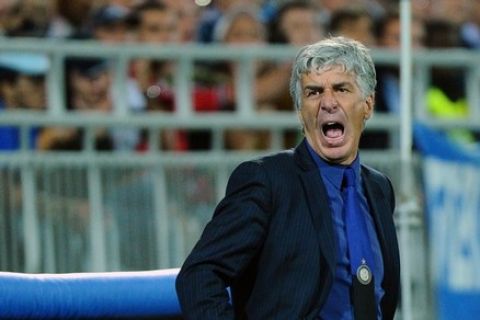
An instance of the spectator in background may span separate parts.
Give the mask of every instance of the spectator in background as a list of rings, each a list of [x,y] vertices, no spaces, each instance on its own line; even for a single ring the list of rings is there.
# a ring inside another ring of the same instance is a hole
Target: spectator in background
[[[470,3],[471,7],[468,13],[467,19],[461,26],[460,34],[461,38],[462,45],[468,48],[475,49],[480,49],[480,0],[471,0]]]
[[[431,77],[430,86],[427,91],[426,96],[426,104],[429,112],[432,116],[440,118],[464,118],[469,116],[469,107],[466,100],[466,91],[465,76],[466,70],[461,67],[437,66],[431,68]],[[459,25],[449,20],[443,19],[433,19],[426,22],[426,46],[431,49],[452,49],[460,46]],[[447,132],[450,136],[460,142],[471,143],[475,141],[475,137],[473,133],[464,129],[452,129]]]
[[[52,10],[51,2],[42,0],[25,0],[9,1],[7,0],[6,7],[6,12],[5,19],[0,23],[3,27],[3,32],[6,36],[13,37],[44,37],[47,31],[49,23],[51,18]]]
[[[210,43],[214,42],[214,37],[213,35],[216,24],[228,9],[237,5],[242,4],[242,0],[213,0],[211,4],[206,8],[203,11],[200,17],[198,26],[197,37],[199,42],[204,43]]]
[[[260,21],[256,7],[239,5],[231,8],[217,23],[214,32],[214,39],[218,43],[236,47],[245,50],[250,46],[261,46],[267,44],[267,35],[266,26]],[[257,61],[254,67],[255,80],[253,84],[253,96],[256,107],[258,111],[272,110],[276,107],[272,105],[272,99],[276,93],[276,86],[282,79],[276,77],[279,75],[274,67],[261,61]],[[247,150],[263,149],[267,147],[269,143],[269,139],[265,132],[245,129],[232,129],[225,132],[225,145],[226,149]],[[236,78],[235,73],[238,72],[239,65],[233,61],[228,61],[223,66],[223,73],[222,77],[227,85],[231,88],[231,93],[221,108],[223,110],[234,110],[238,107],[235,104],[235,94],[233,90]]]
[[[38,111],[42,111],[46,109],[46,83],[45,73],[41,74],[20,74],[17,79],[17,86],[16,91],[17,91],[19,107],[25,109]]]
[[[7,111],[18,107],[17,97],[15,87],[17,77],[17,73],[13,70],[12,70],[10,66],[2,63],[3,55],[0,58],[0,110]]]
[[[400,73],[398,65],[378,65],[377,63],[376,68],[378,85],[377,83],[375,108],[377,113],[385,113],[400,114]],[[399,10],[395,9],[387,10],[384,16],[377,20],[375,27],[375,32],[377,47],[399,53],[400,48],[400,36],[401,30]],[[387,131],[381,130],[370,130],[362,136],[360,144],[361,149],[383,149],[398,146],[398,135],[393,135]],[[413,16],[411,28],[412,45],[415,51],[424,46],[424,39],[425,33],[423,21]]]
[[[425,44],[430,49],[450,49],[460,47],[459,29],[458,25],[445,19],[432,19],[426,22],[426,33]],[[462,70],[446,67],[440,67],[432,69],[432,86],[442,89],[449,98],[453,100],[458,100],[465,96],[465,84],[462,80]]]
[[[328,24],[331,19],[332,15],[337,11],[346,9],[352,7],[362,7],[375,19],[380,16],[384,13],[384,5],[381,0],[313,0],[313,3],[322,9],[322,19],[325,24]],[[384,0],[389,1],[391,0]]]
[[[411,1],[411,7],[412,15],[417,17],[422,20],[425,21],[430,18],[431,18],[431,14],[432,6],[437,2],[431,1]],[[398,8],[399,5],[398,2],[393,2],[386,6],[388,8],[392,6],[396,6]]]
[[[109,74],[109,65],[106,60],[99,58],[68,58],[66,71],[68,75],[67,84],[67,109],[73,111],[87,111],[110,112],[112,108],[112,97],[109,90],[111,83],[111,78]]]
[[[32,110],[44,110],[46,106],[46,99],[45,76],[49,68],[49,61],[47,57],[39,54],[19,53],[2,53],[0,56],[0,112],[6,112],[23,109]],[[15,126],[4,126],[0,128],[0,150],[16,150],[20,148],[20,129]],[[31,128],[29,132],[29,148],[35,148],[38,131],[38,128]]]
[[[465,77],[466,71],[463,67],[436,66],[431,68],[431,77],[430,86],[427,90],[426,95],[426,103],[428,111],[432,116],[440,118],[464,118],[469,116],[469,108],[466,99]],[[446,19],[432,19],[427,21],[426,26],[426,34],[425,43],[428,48],[433,49],[451,49],[461,46],[459,28],[458,24]],[[448,131],[449,136],[458,141],[469,144],[475,141],[475,135],[470,131],[463,129],[453,129]]]
[[[226,12],[237,6],[255,6],[260,19],[267,19],[270,15],[271,7],[268,1],[264,1],[265,6],[262,6],[262,1],[258,0],[212,0],[212,2],[202,13],[199,20],[197,37],[199,42],[204,43],[211,43],[215,41],[214,34],[217,22],[223,17]],[[267,21],[261,20],[265,23]]]
[[[16,108],[32,110],[46,110],[46,96],[45,77],[50,65],[50,63],[47,56],[41,54],[29,53],[21,53],[4,53],[1,57],[4,68],[8,68],[15,73],[14,90]]]
[[[373,31],[374,25],[374,20],[370,13],[362,6],[351,6],[339,9],[332,12],[329,23],[329,32],[335,36],[343,36],[351,38],[360,42],[369,47],[375,45],[375,39]]]
[[[317,7],[306,1],[290,1],[279,7],[277,13],[268,26],[268,31],[269,43],[274,44],[286,44],[294,46],[301,46],[319,41],[324,37],[325,31],[320,19],[321,12]],[[276,98],[274,104],[278,110],[294,110],[290,100],[288,97],[289,75],[291,71],[291,63],[285,63],[279,67],[276,77],[278,93]]]
[[[297,46],[301,46],[316,42],[322,39],[325,35],[325,29],[321,19],[321,10],[310,2],[306,1],[289,1],[278,7],[278,11],[269,24],[269,43]],[[291,62],[286,62],[276,67],[277,79],[277,83],[274,87],[278,89],[278,93],[272,101],[275,106],[276,110],[294,111],[289,94],[289,76],[291,72]],[[284,143],[285,147],[293,147],[298,143],[299,135],[298,130],[288,130],[284,135]]]
[[[66,72],[67,74],[67,109],[70,112],[110,112],[112,108],[112,100],[109,89],[111,82],[107,63],[104,59],[90,58],[71,58],[67,60]],[[42,129],[40,133],[38,141],[38,147],[42,150],[63,150],[76,151],[81,150],[85,147],[83,143],[83,137],[84,133],[79,128],[61,127],[50,127]],[[94,148],[97,150],[113,150],[113,141],[108,131],[104,129],[99,129],[95,134]]]
[[[208,61],[198,61],[195,66],[194,75],[193,103],[196,112],[205,112],[235,109],[235,74],[238,66],[231,61],[214,62]],[[257,45],[263,45],[267,43],[266,27],[263,23],[257,6],[253,6],[246,3],[236,3],[236,1],[219,1],[214,3],[223,9],[221,14],[215,22],[215,27],[212,33],[212,39],[215,43],[238,46],[242,51],[244,46]],[[288,77],[284,70],[288,68],[288,64],[280,64],[275,68],[259,61],[255,67],[256,76],[254,98],[263,107],[270,109],[275,108],[274,103],[278,96],[284,93],[283,85],[288,83]],[[226,145],[234,149],[249,149],[264,148],[258,142],[255,132],[242,134],[237,130],[229,130],[226,136]],[[202,150],[211,148],[211,130],[194,130],[189,132],[189,149]]]
[[[153,59],[140,58],[132,61],[130,73],[133,81],[136,82],[146,102],[146,111],[161,111],[172,112],[175,108],[175,104],[173,84],[173,77],[175,70],[175,64],[170,61],[164,61]],[[181,35],[178,21],[179,17],[177,12],[160,1],[147,0],[133,9],[130,20],[131,25],[133,28],[134,39],[139,43],[151,45],[160,45],[179,44]],[[188,143],[184,132],[176,130],[162,130],[160,140],[161,149],[181,151],[188,149]],[[138,146],[138,150],[143,151],[148,148],[148,138],[145,132]]]
[[[135,39],[130,38],[129,31],[129,21],[131,13],[127,7],[110,4],[109,4],[98,7],[91,15],[91,20],[89,32],[87,37],[105,44],[121,44]],[[140,93],[136,83],[132,83],[131,81],[127,81],[127,90],[126,97],[128,100],[128,107],[133,111],[143,110],[145,107],[145,101],[140,97]],[[113,71],[109,68],[110,78],[113,78]],[[104,66],[110,65],[105,59]],[[110,93],[110,97],[114,94]]]
[[[280,6],[274,18],[270,21],[269,28],[269,42],[275,44],[290,44],[296,46],[301,46],[318,41],[325,36],[325,31],[321,19],[321,10],[316,6],[307,1],[289,1]]]
[[[244,49],[249,46],[263,46],[268,44],[267,26],[259,19],[258,10],[253,6],[236,6],[227,12],[218,23],[215,29],[214,36],[216,43],[237,47],[240,49]],[[264,109],[277,109],[273,102],[278,96],[283,94],[282,84],[288,83],[288,77],[289,63],[278,65],[263,61],[257,61],[255,68],[255,79],[253,91],[254,100],[259,108]],[[233,82],[238,65],[234,63],[227,63],[225,73],[233,88]],[[223,109],[233,109],[233,100],[226,103]],[[235,99],[235,93],[230,97]]]
[[[9,11],[13,5],[17,0],[5,0],[1,2],[0,3],[0,17],[3,17],[1,18],[8,16]]]
[[[115,105],[115,94],[112,87],[113,72],[110,61],[106,58],[77,58],[72,58],[67,63],[67,77],[70,87],[68,88],[71,99],[68,106],[70,110],[80,111],[113,112]],[[120,44],[129,40],[128,36],[127,19],[129,15],[128,8],[118,5],[106,4],[100,6],[91,12],[89,27],[86,33],[78,37],[90,39],[106,44]],[[134,150],[140,138],[139,132],[135,129],[123,128],[103,128],[97,130],[95,148],[101,150]],[[126,85],[126,93],[117,93],[126,95],[128,111],[133,112],[144,109],[145,105],[135,84],[129,81]],[[80,142],[84,134],[75,129],[61,129],[56,132],[61,131],[63,136],[67,136],[69,141],[78,141],[70,145],[73,150],[85,147]]]
[[[90,22],[91,24],[91,28],[89,36],[98,41],[105,43],[121,43],[128,40],[127,18],[129,14],[128,8],[116,5],[105,5],[93,11]]]
[[[13,52],[9,53],[0,53],[0,66],[2,73],[1,77],[2,83],[2,93],[0,99],[0,103],[1,109],[17,109],[44,110],[46,107],[46,97],[45,76],[48,70],[50,64],[48,58],[41,54],[37,54]]]
[[[449,21],[453,25],[459,26],[465,22],[470,11],[470,4],[471,0],[437,0],[433,2],[430,8],[430,15],[427,19],[436,20],[445,20]]]
[[[391,66],[385,66],[377,67],[377,77],[378,81],[376,101],[376,107],[378,112],[387,112],[400,113],[399,98],[399,69],[396,64]],[[401,25],[399,12],[396,10],[390,10],[382,18],[377,21],[375,28],[376,40],[378,48],[390,50],[399,53],[400,47]],[[423,21],[414,16],[412,20],[411,29],[411,35],[412,49],[417,50],[424,47],[425,33],[425,27]]]
[[[54,4],[52,17],[49,24],[47,32],[47,36],[53,38],[75,38],[82,34],[85,34],[88,26],[90,16],[93,6],[93,0],[77,0],[73,1],[69,0],[55,0]]]
[[[67,111],[73,113],[108,113],[112,112],[114,105],[114,100],[112,95],[111,84],[112,80],[109,62],[105,59],[101,58],[68,58],[66,62],[66,89]],[[50,127],[42,129],[40,133],[38,141],[38,147],[42,150],[59,150],[78,151],[85,148],[84,141],[84,131],[77,128],[69,127]],[[94,135],[93,149],[98,150],[105,151],[120,150],[134,150],[139,140],[139,134],[137,130],[125,128],[96,128]],[[134,106],[131,94],[131,90],[127,90],[128,107]]]
[[[4,1],[0,1],[0,36],[6,36],[10,25],[13,13],[12,10],[15,4],[18,0],[2,0]]]
[[[13,22],[12,20],[15,19],[14,15],[14,11],[13,9],[18,1],[19,0],[3,0],[5,1],[0,1],[0,36],[8,36],[8,30],[10,29]]]
[[[159,1],[149,0],[134,8],[131,15],[130,22],[133,27],[134,38],[138,43],[158,45],[165,44],[179,43],[180,37],[177,13]],[[143,58],[133,60],[131,67],[131,73],[138,84],[141,91],[147,100],[147,111],[174,111],[172,82],[174,67],[171,62]]]
[[[335,11],[343,9],[353,4],[351,3],[354,2],[356,3],[356,0],[352,1],[352,0],[315,0],[314,2],[322,11],[322,18],[324,23],[328,23],[329,19],[330,21],[331,16]]]
[[[163,0],[166,6],[175,11],[177,15],[178,19],[178,25],[180,36],[180,42],[184,43],[193,42],[197,42],[197,30],[201,13],[201,8],[192,1],[165,0]]]

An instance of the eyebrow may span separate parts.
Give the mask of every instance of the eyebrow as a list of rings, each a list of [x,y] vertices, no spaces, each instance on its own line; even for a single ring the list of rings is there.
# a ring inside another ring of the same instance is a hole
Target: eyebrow
[[[323,86],[317,85],[307,85],[304,88],[304,90],[310,89],[308,90],[314,90],[323,88]]]
[[[351,82],[347,81],[343,81],[341,82],[335,83],[331,86],[335,89],[337,89],[343,87],[352,87],[354,86]],[[308,84],[304,86],[304,89],[312,89],[310,90],[321,89],[325,87],[323,85],[315,84]]]
[[[343,82],[335,83],[333,84],[333,88],[346,87],[353,87],[353,84],[351,82],[347,81],[341,81]]]

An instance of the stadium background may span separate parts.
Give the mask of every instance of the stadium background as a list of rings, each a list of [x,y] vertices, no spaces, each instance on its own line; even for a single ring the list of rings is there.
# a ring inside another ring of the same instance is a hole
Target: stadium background
[[[177,37],[142,38],[137,16],[132,14],[144,1],[75,1],[76,7],[68,1],[4,0],[0,5],[0,98],[1,104],[0,127],[0,211],[0,270],[5,271],[39,273],[137,271],[179,267],[211,215],[217,201],[221,198],[229,173],[242,160],[292,146],[300,139],[298,121],[284,89],[285,75],[300,43],[273,35],[281,6],[292,1],[239,1],[240,8],[231,1],[165,1],[161,10],[172,18],[172,25],[155,27]],[[413,119],[443,132],[458,145],[475,150],[480,126],[480,79],[479,31],[478,1],[412,1],[414,22],[421,26],[419,33],[412,29],[414,43],[410,105]],[[435,259],[431,236],[425,188],[425,160],[429,155],[412,140],[411,157],[401,158],[401,113],[397,92],[397,106],[378,100],[376,116],[368,122],[361,156],[365,162],[387,173],[393,180],[397,194],[396,222],[402,237],[403,291],[409,293],[398,315],[400,319],[449,319],[436,288],[443,275],[433,268]],[[305,39],[337,34],[359,37],[370,47],[380,76],[392,70],[397,79],[401,56],[399,47],[381,40],[383,18],[398,13],[399,3],[395,1],[312,1],[303,9],[313,13],[311,26],[294,25],[294,29],[318,28]],[[226,38],[232,22],[240,13],[255,19],[253,26],[239,45]],[[468,292],[478,292],[477,277],[467,272],[459,283],[467,283]],[[72,90],[81,90],[82,77],[92,86],[84,95],[82,104]],[[463,209],[458,205],[450,210],[458,217]],[[445,169],[439,167],[429,175],[440,176]],[[280,88],[265,97],[266,88]],[[389,81],[379,78],[382,88]],[[342,23],[358,19],[359,24]],[[478,239],[469,247],[478,247]],[[475,218],[467,220],[478,225]]]

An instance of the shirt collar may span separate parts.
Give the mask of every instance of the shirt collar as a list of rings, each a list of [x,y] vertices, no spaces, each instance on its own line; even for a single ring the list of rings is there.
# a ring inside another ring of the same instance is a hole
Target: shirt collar
[[[345,168],[349,166],[334,164],[327,161],[318,155],[318,154],[310,145],[306,139],[305,141],[309,152],[316,165],[323,177],[329,180],[336,188],[341,189],[342,182]],[[357,153],[357,156],[350,166],[354,169],[356,180],[356,184],[358,188],[360,181],[360,163],[359,156]]]

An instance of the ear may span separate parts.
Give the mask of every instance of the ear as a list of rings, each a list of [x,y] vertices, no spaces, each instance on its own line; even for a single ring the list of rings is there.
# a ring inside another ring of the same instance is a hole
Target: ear
[[[374,110],[375,99],[375,95],[373,94],[366,98],[365,104],[364,115],[364,120],[368,120],[372,115]]]

